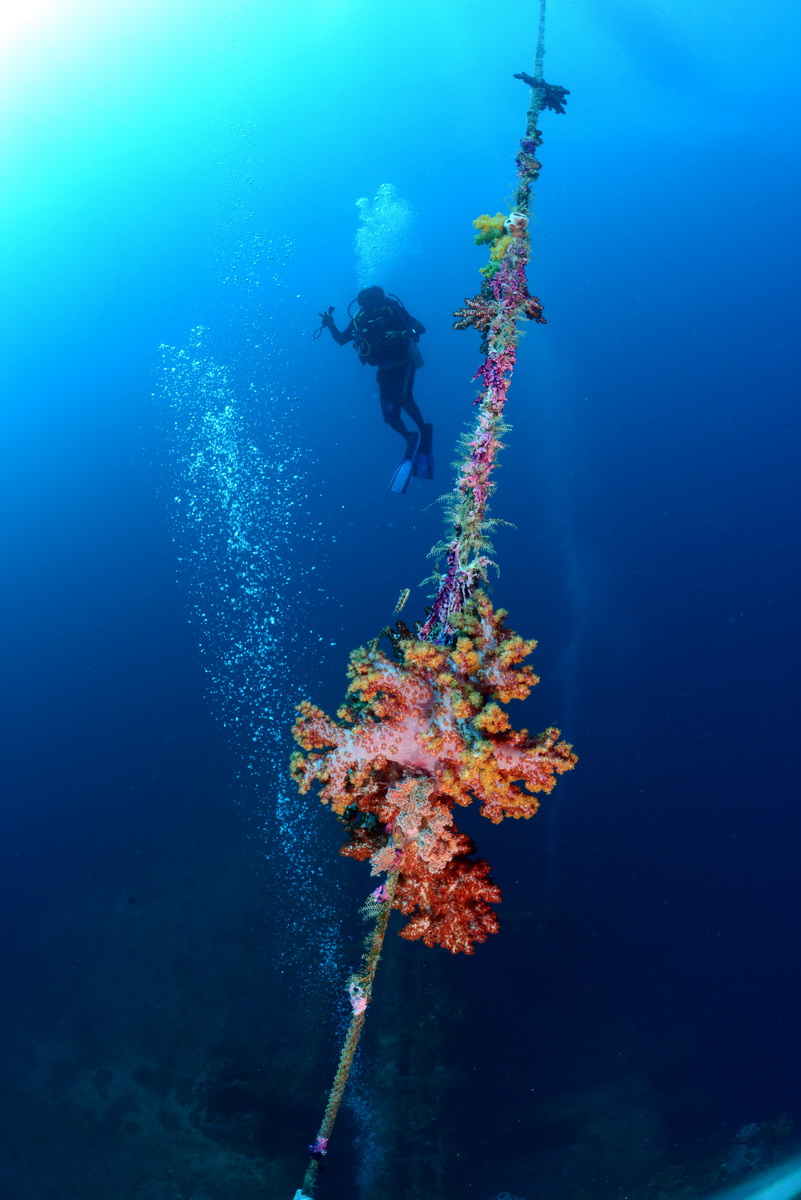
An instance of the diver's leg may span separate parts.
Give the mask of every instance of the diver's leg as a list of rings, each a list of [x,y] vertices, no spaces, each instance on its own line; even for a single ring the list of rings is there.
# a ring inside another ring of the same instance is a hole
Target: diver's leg
[[[417,424],[419,431],[419,439],[413,464],[413,474],[419,478],[430,480],[434,478],[434,463],[432,451],[433,427],[431,423],[425,423],[419,408],[413,396],[413,387],[415,372],[415,367],[411,364],[406,374],[404,392],[401,401],[402,410]]]
[[[414,422],[422,435],[424,428],[424,421],[420,410],[413,396],[413,388],[416,369],[414,365],[410,364],[403,369],[403,375],[401,379],[401,385],[400,406]]]
[[[409,441],[415,436],[406,427],[401,416],[401,409],[405,368],[389,367],[379,369],[376,376],[379,386],[380,400],[383,418],[389,427]]]
[[[403,386],[406,368],[390,367],[378,371],[377,376],[379,383],[382,412],[385,422],[405,439],[406,447],[390,482],[390,490],[397,494],[405,494],[412,476],[419,439],[417,432],[410,432],[405,426],[401,416],[401,407],[404,395]]]
[[[422,432],[424,425],[423,417],[417,404],[413,397],[409,397],[403,405],[403,409],[415,423],[420,431]]]

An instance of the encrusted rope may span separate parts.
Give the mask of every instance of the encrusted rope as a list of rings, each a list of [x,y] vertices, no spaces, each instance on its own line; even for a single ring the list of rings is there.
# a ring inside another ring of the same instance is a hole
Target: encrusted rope
[[[302,1194],[310,1195],[320,1168],[320,1160],[327,1151],[327,1146],[342,1099],[365,1020],[367,1007],[371,1000],[372,988],[386,933],[398,876],[396,871],[388,876],[380,897],[373,893],[371,899],[378,909],[373,928],[358,972],[351,977],[348,986],[350,1001],[353,1009],[327,1105],[314,1145],[310,1146],[313,1156],[305,1173]]]
[[[486,508],[494,487],[490,479],[503,430],[503,409],[515,362],[519,318],[541,319],[541,305],[527,290],[526,271],[530,250],[527,228],[531,189],[541,170],[536,154],[541,138],[536,121],[546,107],[563,113],[566,90],[543,83],[545,0],[540,0],[538,34],[533,77],[523,73],[517,76],[532,87],[525,134],[517,157],[518,185],[508,244],[496,273],[488,280],[487,311],[491,314],[485,329],[486,357],[477,375],[482,381],[476,421],[450,504],[451,541],[440,548],[445,558],[445,569],[427,621],[418,631],[418,638],[441,644],[450,640],[454,631],[453,621],[474,591],[486,578],[489,521]],[[344,1093],[365,1020],[400,872],[396,866],[369,899],[365,910],[376,917],[359,970],[348,983],[352,1012],[330,1095],[315,1143],[309,1147],[312,1157],[295,1200],[311,1196]]]

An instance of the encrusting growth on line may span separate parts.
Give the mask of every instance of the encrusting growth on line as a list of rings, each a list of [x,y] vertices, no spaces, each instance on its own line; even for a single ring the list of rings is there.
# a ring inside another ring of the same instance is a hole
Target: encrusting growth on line
[[[511,212],[477,217],[475,242],[491,246],[479,293],[454,313],[456,329],[474,328],[481,334],[484,359],[475,376],[479,383],[474,426],[462,441],[463,452],[447,511],[448,538],[432,552],[442,562],[429,615],[412,633],[401,621],[387,634],[388,650],[379,649],[379,638],[350,654],[348,695],[334,718],[306,700],[300,705],[293,732],[300,749],[292,756],[291,773],[303,794],[314,786],[345,828],[344,855],[366,862],[380,879],[364,910],[375,920],[360,969],[347,984],[352,1013],[334,1084],[298,1200],[312,1194],[362,1028],[391,910],[408,918],[400,930],[401,937],[466,955],[499,928],[495,908],[501,898],[487,862],[474,856],[474,843],[455,826],[455,809],[476,802],[490,822],[531,817],[539,807],[538,794],[551,792],[559,775],[575,766],[576,756],[554,727],[536,736],[512,727],[505,706],[527,697],[538,680],[527,660],[537,644],[506,627],[506,612],[494,608],[487,593],[492,523],[487,510],[495,486],[493,474],[504,431],[503,413],[516,360],[521,319],[545,324],[541,302],[528,291],[527,270],[530,253],[529,212],[533,185],[540,173],[538,117],[545,108],[563,113],[567,90],[542,80],[544,4],[542,0],[535,75],[516,75],[532,89],[526,128],[516,159],[518,184]]]

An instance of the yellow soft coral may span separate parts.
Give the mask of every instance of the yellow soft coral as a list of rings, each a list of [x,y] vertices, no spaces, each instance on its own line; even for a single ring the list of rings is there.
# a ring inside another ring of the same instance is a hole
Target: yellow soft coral
[[[496,261],[500,261],[511,243],[513,239],[510,235],[505,235],[494,241],[490,253],[491,260]]]
[[[482,214],[472,222],[475,228],[479,231],[474,238],[476,245],[487,244],[494,241],[505,233],[505,226],[506,218],[504,214],[499,212],[494,217],[487,214]]]

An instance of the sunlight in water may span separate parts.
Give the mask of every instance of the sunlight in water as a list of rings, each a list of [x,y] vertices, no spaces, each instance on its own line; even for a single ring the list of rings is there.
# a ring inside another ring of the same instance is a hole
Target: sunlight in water
[[[17,0],[16,4],[6,1],[0,10],[0,47],[6,48],[20,36],[52,19],[63,7],[63,0]]]

